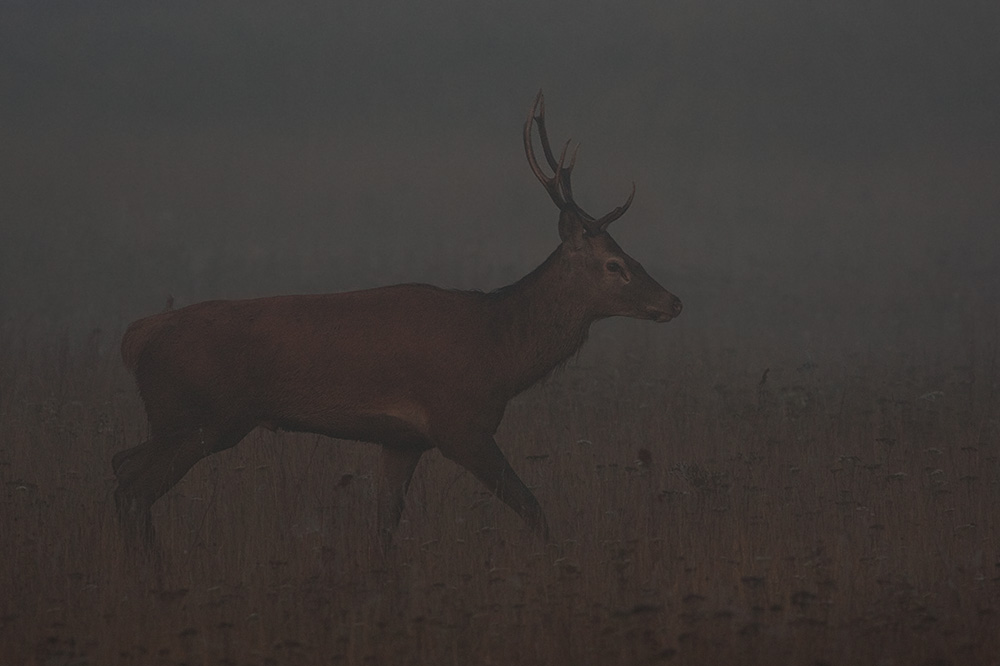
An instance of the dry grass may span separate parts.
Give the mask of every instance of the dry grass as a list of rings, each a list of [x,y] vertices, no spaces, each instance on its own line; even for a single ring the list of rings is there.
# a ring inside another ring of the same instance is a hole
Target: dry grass
[[[556,543],[535,543],[514,517],[461,470],[432,452],[417,470],[395,554],[383,561],[373,547],[375,448],[302,435],[254,433],[237,448],[202,462],[153,510],[163,553],[160,567],[129,554],[120,542],[111,504],[110,455],[143,437],[142,408],[109,340],[75,343],[40,334],[28,342],[8,332],[0,342],[0,664],[724,664],[923,664],[996,663],[1000,649],[998,519],[1000,511],[996,369],[987,346],[889,353],[836,351],[807,363],[786,353],[718,349],[675,335],[672,348],[641,340],[595,339],[578,361],[511,405],[498,439],[548,512]]]

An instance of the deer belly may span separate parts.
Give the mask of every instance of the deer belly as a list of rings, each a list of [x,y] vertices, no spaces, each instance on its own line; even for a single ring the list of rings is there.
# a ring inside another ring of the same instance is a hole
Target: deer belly
[[[268,422],[262,425],[273,429],[275,426],[284,430],[317,433],[341,439],[371,442],[389,446],[429,446],[429,420],[427,414],[421,406],[408,403],[399,403],[361,410],[341,410],[335,409],[319,418],[302,419],[281,419]]]

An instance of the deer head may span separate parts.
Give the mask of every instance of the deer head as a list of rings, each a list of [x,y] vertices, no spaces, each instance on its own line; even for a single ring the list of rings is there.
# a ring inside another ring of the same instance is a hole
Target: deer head
[[[666,322],[677,316],[682,308],[681,301],[650,277],[641,264],[622,250],[607,231],[608,226],[628,211],[635,193],[635,184],[626,202],[600,218],[592,217],[574,201],[571,183],[571,174],[576,162],[576,149],[566,165],[566,156],[571,141],[566,142],[557,161],[550,146],[545,123],[544,98],[540,90],[524,126],[524,145],[527,158],[532,170],[560,211],[558,228],[562,243],[557,253],[563,268],[574,276],[576,290],[585,290],[595,317],[623,316]],[[554,175],[548,176],[536,161],[531,131],[536,124],[544,156]]]

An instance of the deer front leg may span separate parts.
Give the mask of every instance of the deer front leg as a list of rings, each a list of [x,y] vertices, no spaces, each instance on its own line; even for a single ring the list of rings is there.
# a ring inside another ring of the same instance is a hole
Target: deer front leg
[[[440,447],[443,454],[472,472],[489,490],[518,514],[533,531],[547,541],[549,536],[547,523],[542,508],[533,494],[516,474],[497,445],[492,435],[480,437],[460,443],[456,446]]]
[[[392,533],[398,525],[404,506],[404,499],[414,471],[424,450],[417,448],[398,448],[382,447],[382,465],[378,509],[378,536],[383,549],[387,551],[391,544]]]

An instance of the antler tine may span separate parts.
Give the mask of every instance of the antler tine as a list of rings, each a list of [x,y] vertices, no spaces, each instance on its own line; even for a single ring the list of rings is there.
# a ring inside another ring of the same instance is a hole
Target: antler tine
[[[524,146],[529,165],[536,176],[544,185],[547,180],[547,177],[538,165],[534,153],[531,136],[531,131],[535,117],[535,113],[541,97],[541,91],[540,91],[533,104],[526,119],[523,132]]]
[[[595,222],[594,227],[600,232],[604,232],[610,223],[621,217],[628,209],[632,203],[635,192],[635,183],[633,180],[631,192],[627,200],[623,205],[616,208]]]
[[[538,113],[535,119],[538,125],[540,141],[547,161],[551,169],[556,170],[557,164],[550,146],[545,121],[545,106],[543,92],[540,90],[536,99],[536,105],[538,108]]]
[[[568,177],[572,167],[564,168],[566,154],[571,143],[571,140],[567,140],[563,147],[557,164],[554,166],[555,178],[559,186],[565,202],[571,205],[573,204],[571,192],[571,188]]]
[[[571,180],[571,174],[576,162],[580,143],[575,147],[568,166],[563,167],[565,155],[571,142],[567,141],[560,158],[558,174],[561,188],[566,202],[571,205],[586,218],[593,219],[577,205],[573,198]]]
[[[559,183],[559,166],[552,155],[544,129],[544,101],[541,90],[539,91],[524,126],[524,146],[529,165],[536,177],[543,185],[554,203],[561,209],[566,206],[566,202],[563,198]],[[555,173],[552,177],[547,176],[538,164],[534,152],[531,131],[533,124],[537,119],[539,126],[539,132],[544,153],[548,162]],[[536,117],[536,111],[541,104],[541,114]]]

